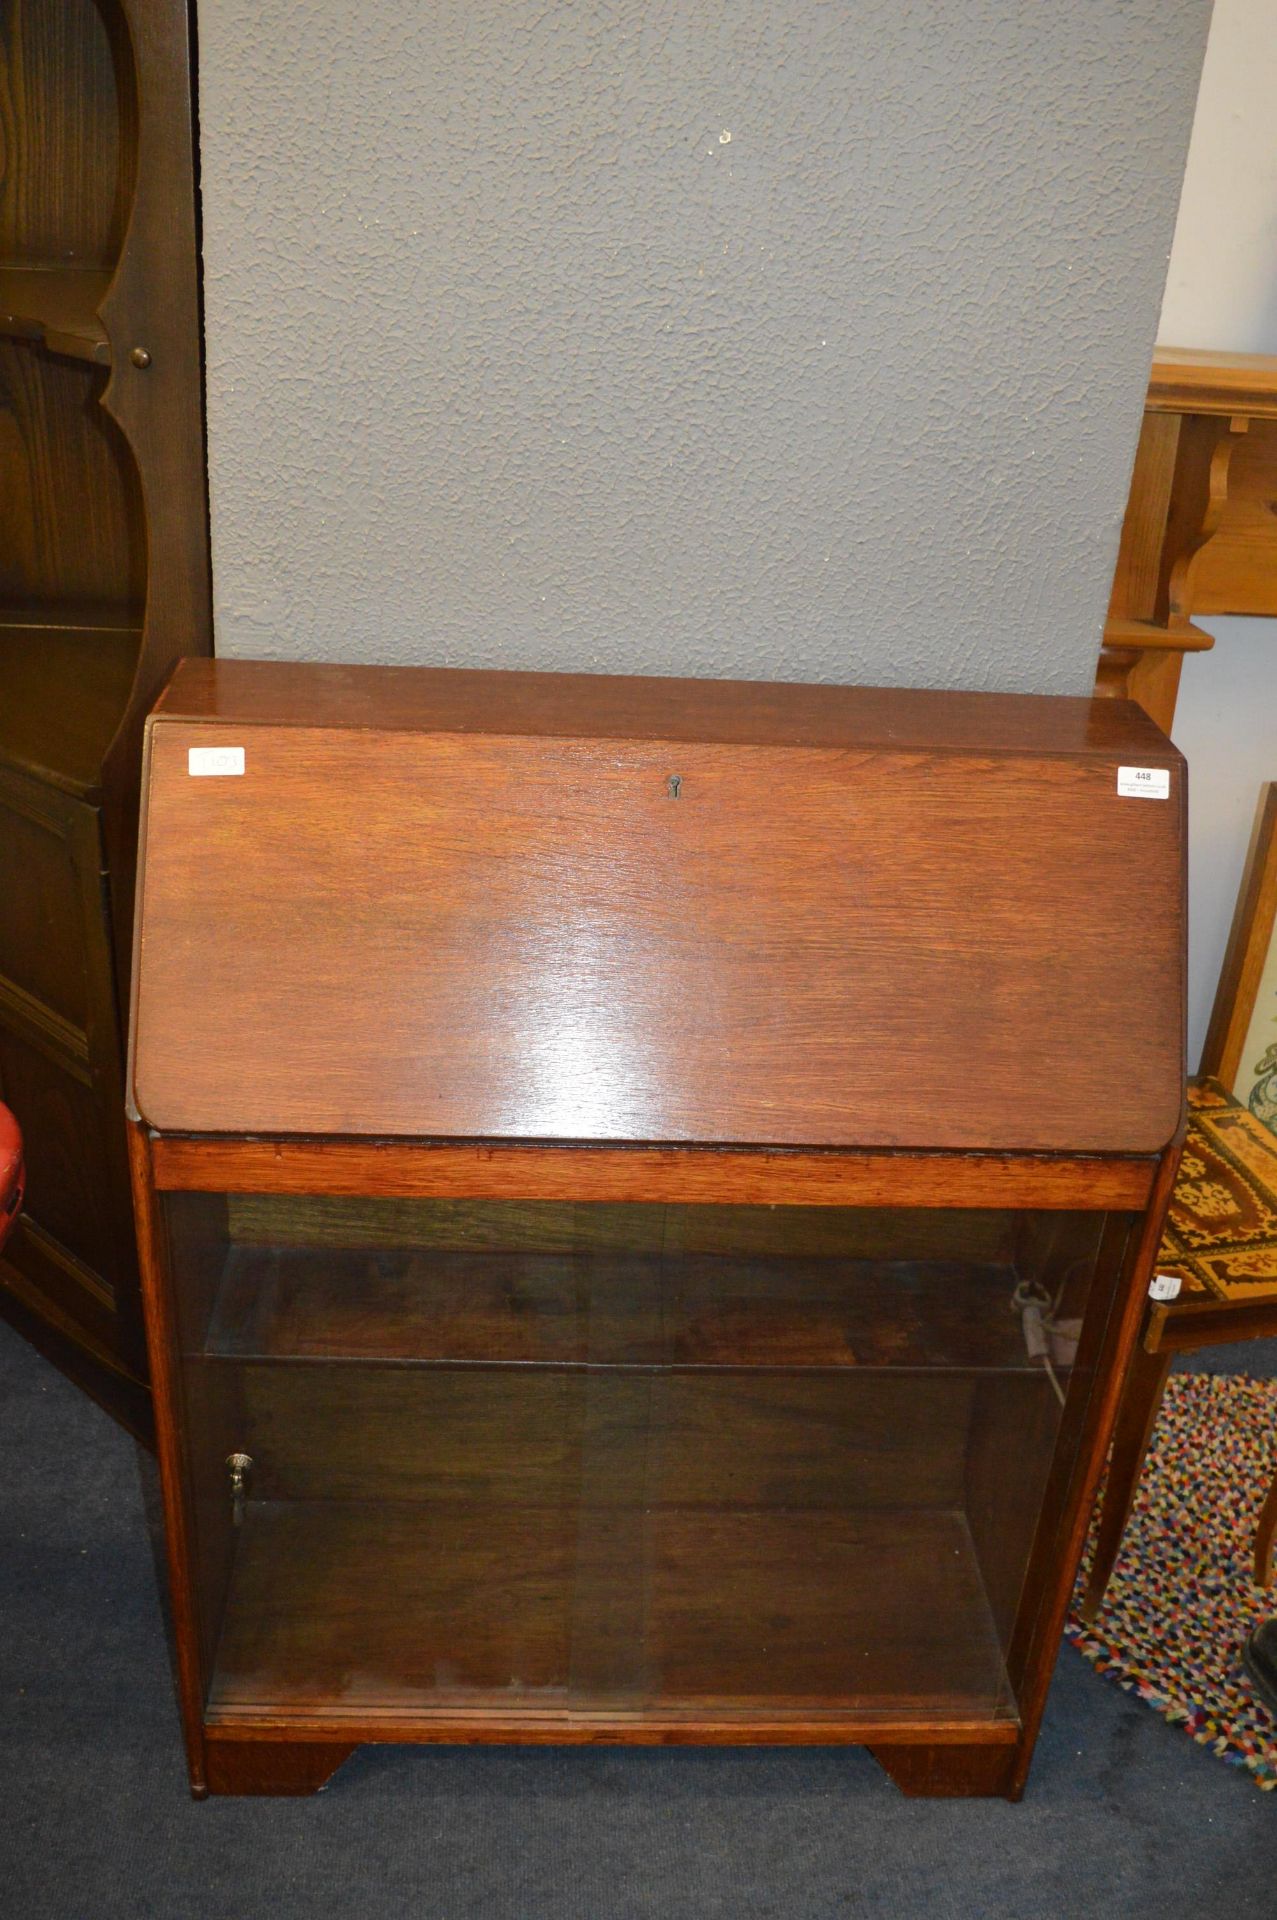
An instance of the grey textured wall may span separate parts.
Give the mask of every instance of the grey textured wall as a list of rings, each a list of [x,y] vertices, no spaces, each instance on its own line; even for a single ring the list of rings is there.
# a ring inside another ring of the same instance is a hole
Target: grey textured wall
[[[722,674],[1077,692],[1089,687],[1133,452],[1209,11],[1208,0],[649,0],[199,0],[209,426],[217,644],[227,654]]]

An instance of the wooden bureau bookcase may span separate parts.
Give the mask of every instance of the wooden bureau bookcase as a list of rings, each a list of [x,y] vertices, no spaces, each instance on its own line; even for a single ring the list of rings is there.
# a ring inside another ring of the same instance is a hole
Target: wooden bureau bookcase
[[[706,682],[193,661],[182,664],[148,725],[130,1077],[131,1135],[186,1739],[193,1792],[307,1792],[362,1741],[863,1742],[907,1792],[1020,1793],[1179,1147],[1183,1109],[1184,769],[1176,750],[1132,703]]]

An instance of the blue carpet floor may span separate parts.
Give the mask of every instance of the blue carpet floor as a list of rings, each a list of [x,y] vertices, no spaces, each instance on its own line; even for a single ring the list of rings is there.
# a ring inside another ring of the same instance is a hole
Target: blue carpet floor
[[[189,1801],[135,1447],[4,1326],[0,1326],[0,1912],[6,1920],[401,1920],[629,1920],[638,1916],[920,1919],[1077,1920],[1126,1916],[1235,1920],[1277,1913],[1277,1801],[1097,1677],[1070,1649],[1063,1650],[1025,1802],[908,1803],[860,1751],[591,1751],[571,1749],[363,1749],[310,1801]],[[1257,1372],[1255,1344],[1230,1359]]]

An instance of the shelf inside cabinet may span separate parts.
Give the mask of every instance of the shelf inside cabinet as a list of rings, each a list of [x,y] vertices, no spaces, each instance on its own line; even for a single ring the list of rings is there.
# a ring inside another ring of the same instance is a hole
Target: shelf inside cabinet
[[[238,1245],[228,1250],[204,1349],[209,1357],[259,1361],[550,1366],[1023,1369],[1030,1365],[1011,1297],[1018,1278],[1011,1267],[962,1261],[770,1258],[688,1253],[661,1256],[602,1249],[584,1252],[498,1252],[404,1249],[274,1248]]]
[[[209,1721],[376,1716],[536,1717],[704,1715],[874,1721],[941,1716],[989,1721],[1015,1719],[997,1637],[963,1513],[935,1509],[804,1512],[765,1505],[766,1457],[747,1463],[758,1503],[711,1510],[671,1506],[568,1511],[481,1500],[425,1507],[403,1502],[250,1502],[239,1536],[209,1695]]]
[[[82,798],[93,798],[98,788],[103,758],[125,710],[138,660],[141,614],[102,606],[44,608],[28,607],[0,609],[0,760]]]
[[[53,353],[105,366],[111,364],[110,342],[97,312],[111,283],[109,272],[62,267],[0,267],[0,335],[34,341]]]

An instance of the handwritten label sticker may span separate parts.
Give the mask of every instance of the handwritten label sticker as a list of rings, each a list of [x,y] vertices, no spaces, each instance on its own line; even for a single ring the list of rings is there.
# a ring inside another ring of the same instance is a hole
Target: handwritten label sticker
[[[1164,800],[1170,796],[1170,775],[1167,769],[1119,766],[1117,773],[1117,793],[1123,797],[1141,797]]]
[[[243,747],[193,747],[188,750],[188,774],[192,776],[242,776],[245,771],[245,751]]]
[[[1177,1298],[1181,1290],[1181,1279],[1176,1275],[1158,1274],[1151,1281],[1148,1289],[1149,1297],[1158,1302],[1171,1302]]]

